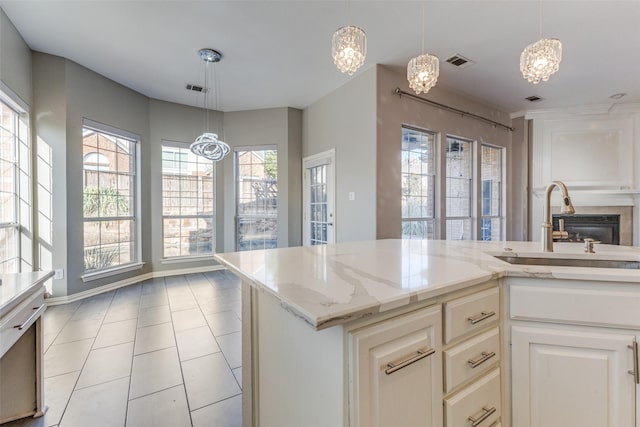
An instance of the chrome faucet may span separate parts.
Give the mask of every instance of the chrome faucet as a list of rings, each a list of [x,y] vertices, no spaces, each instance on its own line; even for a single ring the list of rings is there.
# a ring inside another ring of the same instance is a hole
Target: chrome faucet
[[[575,210],[573,206],[566,187],[564,183],[560,181],[554,181],[547,186],[545,194],[544,209],[544,222],[542,225],[542,237],[541,235],[542,249],[545,252],[553,252],[553,238],[565,239],[568,238],[568,234],[564,229],[564,220],[559,220],[559,230],[553,230],[553,224],[552,226],[550,204],[551,194],[554,188],[557,187],[561,190],[563,199],[563,204],[561,208],[561,213],[566,214],[574,214]]]

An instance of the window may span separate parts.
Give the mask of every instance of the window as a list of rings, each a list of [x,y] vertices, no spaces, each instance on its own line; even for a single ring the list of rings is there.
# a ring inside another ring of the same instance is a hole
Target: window
[[[137,228],[137,139],[110,131],[106,132],[98,128],[88,127],[85,122],[83,129],[83,211],[84,243],[84,267],[86,272],[94,272],[139,262]]]
[[[21,271],[23,261],[20,248],[21,235],[27,232],[31,224],[31,158],[28,134],[28,114],[11,107],[7,102],[0,101],[0,273],[15,273]]]
[[[162,205],[163,227],[163,257],[167,258],[174,257],[210,255],[214,252],[215,242],[215,179],[214,162],[191,153],[188,144],[164,142],[162,149]]]
[[[502,200],[503,186],[502,182],[503,170],[502,162],[504,148],[487,145],[482,145],[481,150],[481,180],[482,184],[481,191],[482,204],[481,209],[481,240],[503,240],[502,231],[503,220],[502,215]]]
[[[401,172],[402,180],[402,238],[433,239],[435,235],[435,133],[402,127],[402,149],[401,156],[402,168]]]
[[[446,187],[446,240],[468,240],[473,238],[472,228],[473,206],[472,202],[473,192],[473,142],[452,137],[446,137],[446,169],[445,173]]]
[[[236,151],[235,155],[237,231],[236,238],[237,250],[242,251],[247,250],[277,248],[277,150],[262,149],[258,150]]]

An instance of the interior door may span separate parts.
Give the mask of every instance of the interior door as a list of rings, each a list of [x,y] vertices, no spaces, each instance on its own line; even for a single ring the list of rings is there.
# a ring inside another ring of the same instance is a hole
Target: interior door
[[[335,152],[334,149],[303,159],[303,245],[319,245],[333,243],[335,239],[336,220],[335,215]]]

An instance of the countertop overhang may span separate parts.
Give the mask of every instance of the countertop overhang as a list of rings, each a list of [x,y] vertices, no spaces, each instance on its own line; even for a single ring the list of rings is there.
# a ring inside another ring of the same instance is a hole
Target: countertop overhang
[[[318,246],[308,246],[217,254],[215,259],[254,287],[275,297],[283,308],[318,330],[436,297],[440,295],[506,276],[640,283],[640,271],[634,270],[599,268],[513,265],[498,259],[492,255],[538,254],[551,257],[584,256],[583,245],[578,243],[554,243],[554,253],[540,252],[540,242],[499,242],[389,239],[383,240],[342,243]],[[595,257],[625,257],[640,259],[640,248],[597,244]]]
[[[35,288],[39,286],[54,275],[54,271],[38,271],[36,272],[28,272],[12,274],[0,274],[0,279],[2,284],[0,284],[0,319],[2,317],[30,295],[32,294]]]

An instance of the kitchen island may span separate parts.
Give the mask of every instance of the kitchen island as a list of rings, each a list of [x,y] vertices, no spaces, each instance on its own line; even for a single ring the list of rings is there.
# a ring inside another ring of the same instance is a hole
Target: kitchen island
[[[615,282],[617,286],[640,284],[639,270],[512,265],[493,256],[500,255],[540,254],[540,242],[474,242],[382,240],[376,241],[223,254],[215,257],[243,279],[243,413],[245,425],[276,426],[286,425],[327,426],[383,425],[390,419],[418,422],[405,414],[414,412],[416,417],[430,417],[420,425],[456,425],[461,408],[470,408],[460,421],[476,420],[478,425],[510,425],[510,377],[501,373],[509,371],[508,337],[509,293],[505,285],[511,279],[556,281]],[[597,245],[595,254],[584,254],[582,245],[557,243],[554,253],[544,254],[549,257],[640,258],[638,248]],[[480,395],[497,394],[496,402],[473,408]],[[411,411],[411,405],[417,395],[425,411]]]

